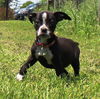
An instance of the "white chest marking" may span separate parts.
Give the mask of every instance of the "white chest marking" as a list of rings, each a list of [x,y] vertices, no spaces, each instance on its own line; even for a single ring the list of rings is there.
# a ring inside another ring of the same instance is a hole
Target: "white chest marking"
[[[46,48],[39,46],[38,46],[36,50],[36,51],[35,55],[37,59],[39,56],[42,56],[46,59],[48,64],[52,64],[51,59],[52,61],[53,56],[52,52],[48,49],[50,48]]]

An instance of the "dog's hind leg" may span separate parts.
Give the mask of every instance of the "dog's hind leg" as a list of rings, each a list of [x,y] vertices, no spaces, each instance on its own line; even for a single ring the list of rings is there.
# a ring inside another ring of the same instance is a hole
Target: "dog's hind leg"
[[[28,60],[25,62],[25,63],[20,69],[19,73],[17,74],[16,79],[20,81],[21,80],[22,80],[24,76],[27,72],[27,69],[33,65],[37,60],[35,57],[36,56],[31,56],[33,55],[29,56]]]
[[[77,76],[79,76],[80,66],[79,55],[80,57],[80,50],[76,45],[74,49],[74,54],[71,65],[72,65],[74,71],[74,75]]]
[[[72,62],[71,66],[72,65],[74,71],[74,75],[77,76],[79,76],[80,67],[80,63],[78,58],[76,61],[76,59]]]

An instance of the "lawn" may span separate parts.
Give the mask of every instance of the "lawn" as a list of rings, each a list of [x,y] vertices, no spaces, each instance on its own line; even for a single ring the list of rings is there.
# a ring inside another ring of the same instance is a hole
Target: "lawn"
[[[79,46],[81,50],[80,61],[81,62],[80,67],[80,77],[74,77],[73,72],[73,70],[70,65],[67,69],[69,71],[71,78],[67,80],[66,79],[62,79],[56,76],[55,71],[50,69],[45,68],[37,62],[34,66],[29,69],[28,68],[28,72],[23,81],[17,81],[15,77],[19,70],[21,66],[25,61],[29,55],[31,46],[34,41],[35,37],[35,31],[32,25],[29,21],[1,21],[0,24],[0,99],[100,99],[100,35],[98,34],[93,34],[89,37],[83,34],[82,35],[74,33],[61,33],[62,30],[63,32],[63,28],[61,27],[56,29],[56,35],[64,37],[73,39],[75,41],[79,42]],[[97,28],[97,32],[100,33],[100,28],[98,25]],[[69,22],[65,24],[70,24]],[[72,29],[69,26],[70,30]],[[60,26],[60,25],[61,24],[57,25]]]

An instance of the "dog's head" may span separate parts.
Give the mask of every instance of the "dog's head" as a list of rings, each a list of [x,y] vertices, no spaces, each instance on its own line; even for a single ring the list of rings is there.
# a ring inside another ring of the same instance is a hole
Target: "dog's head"
[[[53,34],[56,27],[56,24],[60,21],[64,19],[68,20],[72,20],[71,19],[66,13],[62,12],[53,12],[55,13],[51,12],[44,11],[44,12],[37,13],[33,13],[29,14],[28,19],[29,17],[30,22],[33,24],[34,21],[34,26],[36,30],[36,36],[38,37],[47,39],[51,37]]]

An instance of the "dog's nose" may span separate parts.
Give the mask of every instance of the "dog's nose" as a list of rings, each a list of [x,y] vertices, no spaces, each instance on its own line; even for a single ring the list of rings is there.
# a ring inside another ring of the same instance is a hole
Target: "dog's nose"
[[[47,30],[46,28],[42,28],[41,30],[44,34],[45,32],[46,34]]]

